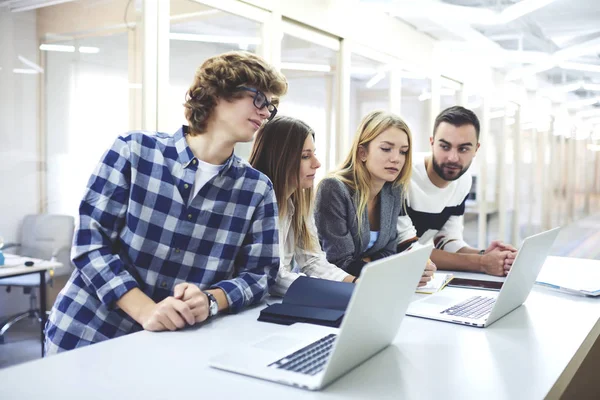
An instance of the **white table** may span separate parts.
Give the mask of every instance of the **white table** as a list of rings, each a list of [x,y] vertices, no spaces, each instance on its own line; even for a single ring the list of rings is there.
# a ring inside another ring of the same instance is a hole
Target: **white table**
[[[41,325],[41,353],[43,358],[44,352],[44,331],[46,320],[46,272],[52,269],[61,267],[62,263],[55,261],[49,261],[26,257],[19,257],[9,254],[5,254],[6,261],[14,262],[16,259],[19,263],[19,265],[12,266],[4,265],[0,266],[0,283],[3,278],[10,278],[25,275],[39,273],[40,285],[39,283],[40,293],[40,315],[42,320]],[[25,266],[25,261],[30,261],[34,263],[33,266]]]
[[[433,399],[541,399],[551,390],[588,335],[599,335],[600,302],[596,299],[571,296],[536,287],[524,305],[485,329],[464,326],[410,317],[406,317],[394,344],[319,392],[310,392],[209,368],[207,362],[208,358],[228,347],[242,346],[287,327],[255,321],[262,306],[252,308],[234,316],[219,317],[203,326],[189,328],[182,331],[157,333],[141,332],[0,371],[0,398],[103,399],[132,398],[155,399],[197,398],[244,399],[374,399],[378,398]],[[31,376],[36,376],[36,385],[31,384]]]

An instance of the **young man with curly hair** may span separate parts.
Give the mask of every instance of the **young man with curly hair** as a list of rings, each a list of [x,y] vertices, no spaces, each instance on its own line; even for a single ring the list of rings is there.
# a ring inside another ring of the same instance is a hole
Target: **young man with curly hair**
[[[244,52],[229,52],[206,60],[196,73],[184,105],[188,126],[183,126],[173,135],[155,132],[131,132],[118,138],[104,155],[91,177],[80,205],[78,222],[73,243],[72,260],[76,268],[52,309],[46,328],[46,355],[84,346],[144,329],[152,331],[175,330],[201,322],[223,311],[236,312],[261,300],[276,277],[279,260],[277,223],[278,213],[273,187],[267,178],[233,153],[235,143],[250,141],[260,126],[276,114],[276,100],[288,90],[285,77],[258,56]]]

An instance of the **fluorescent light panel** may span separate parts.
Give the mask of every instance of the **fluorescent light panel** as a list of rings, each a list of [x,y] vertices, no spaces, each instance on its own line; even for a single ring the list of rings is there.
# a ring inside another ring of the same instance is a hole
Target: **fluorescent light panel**
[[[98,47],[80,46],[77,50],[81,53],[91,54],[95,54],[99,53],[100,49]]]
[[[39,72],[33,69],[27,69],[15,68],[14,70],[13,68],[13,73],[22,74],[26,74],[31,75],[38,74]]]
[[[47,51],[68,52],[75,52],[75,47],[71,45],[67,45],[47,44],[41,44],[39,48],[40,50]]]

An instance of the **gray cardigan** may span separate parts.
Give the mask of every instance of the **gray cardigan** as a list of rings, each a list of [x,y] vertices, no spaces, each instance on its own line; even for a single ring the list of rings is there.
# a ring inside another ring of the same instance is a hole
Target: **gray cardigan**
[[[326,254],[327,260],[357,277],[365,263],[362,258],[369,257],[373,260],[383,258],[396,253],[397,239],[397,228],[396,223],[398,216],[402,213],[403,191],[401,187],[393,188],[391,183],[386,183],[380,193],[380,229],[378,238],[372,247],[367,250],[370,238],[370,227],[367,210],[365,208],[362,219],[360,236],[358,230],[356,200],[353,191],[337,178],[330,177],[323,180],[319,185],[316,196],[315,213],[315,220],[322,247]]]

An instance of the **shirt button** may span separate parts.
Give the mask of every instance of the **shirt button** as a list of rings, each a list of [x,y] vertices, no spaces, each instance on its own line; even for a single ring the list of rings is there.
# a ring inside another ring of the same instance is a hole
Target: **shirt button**
[[[167,287],[167,283],[164,281],[163,281],[160,286],[162,287],[160,288],[164,288],[163,289]]]
[[[190,219],[191,220],[193,216],[191,215],[193,214],[188,214],[188,219]]]
[[[192,162],[194,165],[198,162],[197,161],[196,159],[193,159]]]
[[[175,250],[176,253],[179,253],[180,251],[179,247],[178,249],[177,247]]]
[[[184,188],[187,189],[189,188],[189,186],[186,182],[186,184],[184,184]]]

